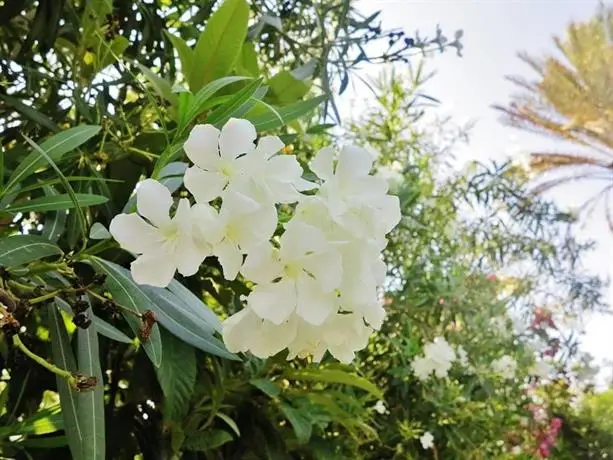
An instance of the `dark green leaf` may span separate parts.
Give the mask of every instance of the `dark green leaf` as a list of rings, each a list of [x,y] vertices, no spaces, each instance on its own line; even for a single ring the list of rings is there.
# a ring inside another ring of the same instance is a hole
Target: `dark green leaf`
[[[78,416],[78,402],[77,393],[73,391],[65,379],[56,376],[56,380],[62,408],[62,415],[67,438],[73,458],[78,459],[82,458],[83,429],[80,424]],[[51,338],[52,356],[55,364],[63,369],[76,372],[77,368],[76,361],[70,346],[70,341],[65,327],[64,322],[58,309],[53,303],[47,306],[50,324],[49,329]]]
[[[165,418],[175,420],[182,420],[185,416],[188,410],[190,400],[196,380],[197,368],[195,351],[193,347],[180,340],[165,330],[161,332],[164,359],[160,367],[156,368],[157,377],[165,397],[163,409]]]
[[[41,143],[40,148],[55,162],[60,161],[65,153],[69,152],[79,147],[98,133],[101,128],[100,126],[86,125],[81,125],[76,127],[62,131]],[[45,157],[35,150],[22,160],[11,176],[6,186],[7,190],[13,187],[15,184],[23,182],[27,177],[46,164]]]
[[[53,120],[31,107],[22,103],[19,99],[2,94],[0,94],[0,98],[9,105],[26,117],[38,125],[43,126],[50,130],[56,133],[59,129]]]
[[[115,301],[122,305],[122,314],[135,334],[140,337],[142,323],[137,314],[141,314],[151,309],[154,302],[142,289],[142,286],[140,286],[133,281],[129,271],[111,262],[95,257],[90,257],[85,261],[91,264],[96,271],[107,275],[105,282],[106,286],[111,293]],[[162,347],[159,326],[155,324],[152,329],[148,340],[141,341],[147,355],[156,368],[161,365],[162,359]],[[124,309],[129,309],[132,313]]]
[[[218,448],[227,443],[232,441],[233,439],[231,435],[224,430],[210,429],[206,431],[199,432],[187,438],[183,445],[183,449],[190,451],[204,452]]]
[[[181,283],[175,280],[172,280],[168,287],[168,290],[181,300],[183,306],[191,313],[201,319],[216,332],[221,332],[221,322],[215,313],[200,299]]]
[[[131,344],[133,340],[125,334],[107,322],[98,317],[94,315],[92,317],[92,321],[93,325],[98,333],[108,338],[119,342]]]
[[[26,447],[36,449],[53,449],[58,447],[62,447],[68,445],[68,440],[66,436],[52,436],[54,437],[29,438],[21,442],[20,444]]]
[[[11,267],[21,265],[53,255],[59,255],[63,253],[60,248],[43,237],[34,235],[16,235],[0,239],[0,266]]]
[[[300,411],[287,404],[281,404],[280,408],[283,413],[292,426],[297,439],[299,443],[304,444],[308,442],[312,433],[312,424],[309,418]]]
[[[271,381],[267,379],[253,379],[248,382],[270,397],[274,398],[280,395],[281,389]]]
[[[91,325],[88,329],[77,328],[77,359],[79,372],[89,377],[97,377],[97,382],[93,389],[78,394],[78,415],[83,437],[83,459],[90,460],[105,460],[105,431],[104,408],[104,387],[99,353],[97,329]],[[93,315],[91,306],[85,311],[89,316]],[[88,302],[87,295],[83,299]]]
[[[189,86],[192,91],[197,91],[206,83],[228,75],[233,68],[238,57],[247,33],[250,7],[245,0],[225,0],[221,5],[210,17],[203,32],[200,36],[194,50],[194,64],[191,68],[188,77]]]
[[[238,359],[236,356],[228,352],[223,343],[213,336],[215,329],[200,317],[193,314],[184,304],[180,299],[171,292],[165,289],[148,286],[141,286],[142,290],[153,300],[151,307],[157,317],[159,323],[172,333],[182,340],[203,351],[222,357],[229,359]]]
[[[75,207],[75,203],[69,194],[62,194],[60,195],[39,197],[23,202],[18,202],[6,208],[6,211],[15,213],[20,212],[44,212],[70,209]],[[108,198],[100,195],[77,193],[75,197],[79,207],[85,207],[99,205],[108,201]]]
[[[64,230],[67,217],[66,211],[59,211],[47,216],[46,216],[43,227],[42,236],[53,242],[57,242]],[[58,193],[53,187],[45,186],[44,189],[46,195],[51,196],[59,195]]]

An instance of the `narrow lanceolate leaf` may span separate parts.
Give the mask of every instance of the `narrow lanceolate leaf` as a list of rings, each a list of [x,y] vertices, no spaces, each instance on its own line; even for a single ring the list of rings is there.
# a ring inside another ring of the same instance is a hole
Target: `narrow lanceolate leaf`
[[[288,404],[281,404],[281,410],[292,426],[297,439],[299,443],[303,444],[308,442],[312,433],[312,423],[308,416],[299,410],[294,408]]]
[[[296,103],[283,107],[276,108],[276,112],[271,112],[264,114],[247,117],[254,125],[257,131],[264,131],[274,129],[306,115],[320,105],[327,97],[322,95],[317,97]]]
[[[73,208],[77,205],[80,207],[85,207],[99,205],[108,201],[108,198],[100,195],[75,193],[76,203],[69,194],[64,194],[52,196],[46,196],[33,199],[26,201],[15,203],[4,210],[15,213],[20,212],[42,212],[64,210]]]
[[[93,389],[78,394],[78,419],[82,428],[83,444],[83,460],[105,460],[105,432],[104,409],[104,390],[98,344],[98,337],[96,328],[91,325],[88,329],[77,328],[77,364],[79,372],[89,377],[96,377],[97,381]],[[93,315],[91,306],[85,311],[89,315]]]
[[[183,304],[189,311],[203,320],[217,332],[221,332],[221,322],[215,313],[209,309],[207,305],[180,282],[173,279],[167,289],[181,300]]]
[[[71,389],[66,380],[60,377],[56,377],[57,386],[61,404],[65,430],[73,459],[82,459],[83,430],[80,424],[78,416],[78,396],[76,392]],[[51,341],[53,362],[58,366],[66,370],[76,372],[77,368],[76,361],[71,348],[68,334],[65,328],[63,320],[58,309],[54,304],[48,305],[49,325],[49,330]]]
[[[62,131],[41,143],[40,148],[55,162],[60,161],[63,155],[79,147],[98,133],[101,128],[100,126],[86,125],[82,125]],[[22,160],[9,179],[6,185],[7,191],[16,184],[20,183],[42,166],[46,165],[46,159],[38,152],[33,150],[26,158]]]
[[[212,112],[208,117],[207,122],[211,124],[214,124],[220,127],[224,124],[239,111],[243,105],[248,103],[253,98],[260,87],[263,79],[259,78],[249,82],[246,86],[236,93],[226,102]]]
[[[62,234],[65,227],[67,216],[66,212],[62,210],[46,216],[43,226],[42,236],[53,242],[56,242]],[[51,196],[55,196],[59,194],[52,186],[43,186],[46,195]]]
[[[207,84],[196,93],[186,114],[182,115],[181,129],[185,128],[203,112],[205,107],[205,103],[216,93],[224,87],[232,83],[248,79],[251,79],[249,77],[237,76],[228,76],[213,81]]]
[[[221,77],[228,75],[233,68],[240,54],[242,45],[246,37],[247,33],[250,7],[245,0],[225,0],[218,9],[209,19],[203,32],[200,36],[193,52],[194,60],[188,75],[190,90],[194,92],[199,90],[204,84]]]
[[[61,255],[63,250],[43,237],[35,235],[16,235],[0,239],[0,266],[11,267],[21,265],[53,255]]]
[[[141,337],[141,330],[142,322],[138,315],[143,313],[152,309],[153,300],[143,291],[142,287],[134,282],[129,272],[121,267],[111,262],[95,257],[89,257],[86,261],[98,272],[106,275],[105,285],[113,296],[113,300],[117,302],[122,306],[121,311],[128,324],[135,334],[140,338],[147,355],[156,368],[161,365],[162,359],[162,348],[160,332],[158,325],[156,323],[152,328],[149,337]]]
[[[223,343],[212,335],[216,330],[196,315],[193,315],[178,297],[168,290],[149,286],[140,286],[154,301],[152,308],[161,324],[172,333],[182,340],[205,352],[229,359],[238,359],[236,356],[227,351]]]
[[[197,369],[195,352],[194,348],[174,336],[166,331],[161,331],[164,359],[161,366],[156,369],[156,374],[164,395],[164,401],[163,410],[165,419],[177,420],[181,421],[186,414],[188,409],[190,400],[196,380]]]
[[[293,380],[311,381],[352,386],[363,389],[379,399],[383,399],[384,396],[381,390],[374,384],[365,378],[349,372],[338,369],[313,368],[287,372],[283,375],[286,379]]]
[[[121,331],[102,319],[94,315],[91,317],[92,321],[92,325],[100,335],[102,335],[110,339],[119,342],[131,344],[133,340]]]
[[[103,240],[111,238],[112,236],[105,226],[99,222],[95,222],[90,229],[89,236],[90,239],[99,240]]]

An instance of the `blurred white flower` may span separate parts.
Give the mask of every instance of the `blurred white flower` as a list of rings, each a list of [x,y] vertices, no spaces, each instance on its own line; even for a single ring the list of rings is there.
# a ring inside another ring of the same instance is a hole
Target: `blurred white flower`
[[[375,405],[374,408],[374,409],[378,414],[383,415],[387,413],[387,408],[384,401],[380,400],[378,400]]]
[[[501,375],[506,379],[514,379],[517,368],[517,364],[516,360],[512,357],[508,355],[505,355],[491,363],[491,367],[493,371]]]
[[[441,378],[446,377],[448,372],[451,368],[453,361],[457,358],[454,350],[445,339],[441,337],[437,337],[433,341],[424,346],[424,356],[416,358],[413,362],[413,368],[414,372],[419,379],[424,380],[433,372],[437,377]]]
[[[532,367],[530,370],[531,374],[542,379],[547,379],[551,374],[553,370],[551,363],[546,360],[538,360]]]
[[[425,432],[420,438],[420,442],[424,450],[425,449],[431,449],[434,445],[434,439],[433,435],[429,432]]]

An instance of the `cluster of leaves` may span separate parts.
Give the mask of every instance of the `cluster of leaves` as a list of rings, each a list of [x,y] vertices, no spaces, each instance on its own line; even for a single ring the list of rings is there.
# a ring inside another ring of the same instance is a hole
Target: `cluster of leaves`
[[[403,60],[412,51],[461,44],[444,40],[441,33],[426,42],[380,28],[376,15],[362,18],[350,2],[267,1],[180,2],[17,2],[8,0],[0,8],[0,65],[4,81],[0,89],[0,127],[3,150],[0,161],[0,292],[2,336],[0,343],[0,446],[3,455],[36,458],[174,458],[240,459],[422,458],[430,453],[441,458],[503,458],[506,450],[498,444],[525,411],[519,387],[533,359],[523,343],[489,331],[490,317],[507,315],[509,304],[531,305],[526,279],[535,276],[520,263],[542,253],[537,273],[541,280],[558,278],[554,293],[563,285],[578,295],[563,300],[564,308],[598,305],[597,280],[576,277],[574,286],[558,274],[573,271],[584,246],[550,238],[564,218],[552,208],[546,213],[521,192],[521,180],[501,169],[471,173],[440,182],[435,179],[439,162],[418,124],[423,110],[421,66],[413,82],[391,79],[380,92],[380,107],[357,122],[352,136],[380,151],[379,167],[401,164],[403,178],[399,189],[404,221],[391,237],[385,256],[389,269],[388,322],[353,366],[286,360],[283,354],[265,361],[228,353],[219,339],[220,319],[240,309],[240,297],[250,291],[241,281],[226,282],[215,262],[208,262],[195,277],[174,280],[167,289],[136,285],[125,268],[131,259],[111,241],[105,228],[114,214],[134,208],[133,188],[142,177],[155,177],[180,197],[185,167],[182,144],[194,123],[222,124],[231,117],[249,118],[261,132],[278,131],[304,161],[331,138],[324,120],[311,114],[330,98],[335,78],[342,92],[351,70],[363,61]],[[513,354],[520,363],[517,381],[505,384],[490,371],[471,373],[456,367],[446,381],[421,383],[412,375],[409,365],[424,343],[440,334],[466,349],[474,366],[482,370],[503,353]],[[496,199],[517,210],[499,221],[515,223],[514,231],[483,226],[483,220],[462,218],[462,209],[475,204],[488,210]],[[501,296],[504,284],[486,277],[511,261],[517,262],[521,288]],[[368,56],[366,43],[387,39],[391,49],[381,56]],[[436,448],[426,455],[416,439],[427,429],[435,435]],[[381,416],[372,407],[383,399],[391,414]]]

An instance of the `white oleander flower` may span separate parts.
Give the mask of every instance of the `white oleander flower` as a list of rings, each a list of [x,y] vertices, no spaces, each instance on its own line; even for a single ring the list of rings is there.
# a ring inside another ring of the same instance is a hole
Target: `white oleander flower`
[[[516,360],[512,357],[508,355],[505,355],[491,363],[491,367],[493,371],[501,375],[506,379],[514,379],[517,368],[517,364]]]
[[[388,411],[384,401],[380,400],[378,400],[373,408],[377,413],[381,415],[384,415],[389,412]]]
[[[398,197],[387,194],[389,188],[386,180],[369,174],[373,163],[372,155],[364,149],[353,146],[345,146],[341,150],[336,161],[334,148],[323,148],[310,163],[310,168],[323,182],[320,187],[317,194],[325,203],[333,220],[350,231],[358,238],[368,238],[386,234],[397,225],[401,217]]]
[[[434,439],[433,435],[429,432],[425,432],[420,438],[420,442],[424,450],[425,449],[431,449],[434,445]]]
[[[415,374],[420,380],[426,380],[432,372],[439,378],[446,377],[452,366],[453,361],[456,360],[456,355],[454,350],[445,339],[441,337],[437,337],[430,343],[424,345],[424,356],[414,359],[412,366]]]
[[[210,253],[218,257],[226,279],[231,280],[235,279],[243,263],[243,256],[251,250],[268,243],[276,228],[278,220],[276,208],[272,206],[262,206],[254,210],[250,207],[241,208],[240,204],[229,201],[223,203],[219,212],[209,204],[197,204],[193,206],[192,212],[195,229],[195,239],[201,246],[210,248]]]
[[[321,231],[314,227],[300,222],[289,222],[280,240],[280,250],[268,245],[263,245],[249,253],[242,270],[243,275],[257,284],[247,298],[248,306],[262,318],[277,324],[285,322],[294,312],[304,320],[314,325],[320,325],[332,314],[338,310],[338,296],[336,292],[342,277],[341,257]]]
[[[257,135],[254,125],[246,120],[232,118],[219,130],[212,125],[197,125],[191,132],[184,146],[187,156],[195,165],[186,171],[184,179],[185,186],[194,196],[198,203],[207,203],[219,197],[227,198],[229,194],[254,210],[259,204],[292,203],[300,198],[300,191],[312,189],[316,185],[302,179],[302,169],[294,155],[275,155],[285,145],[277,136],[267,136],[262,138],[255,144]]]
[[[170,191],[162,184],[152,179],[147,179],[138,185],[136,193],[138,214],[120,214],[114,217],[110,225],[110,233],[119,243],[122,248],[139,255],[131,265],[132,276],[137,283],[161,287],[167,287],[177,270],[187,277],[195,274],[206,256],[210,255],[209,248],[195,244],[193,237],[193,222],[189,202],[186,198],[179,201],[174,217],[168,217],[173,203]]]
[[[545,360],[538,360],[532,367],[530,371],[531,374],[542,379],[549,378],[553,370],[551,363]]]

